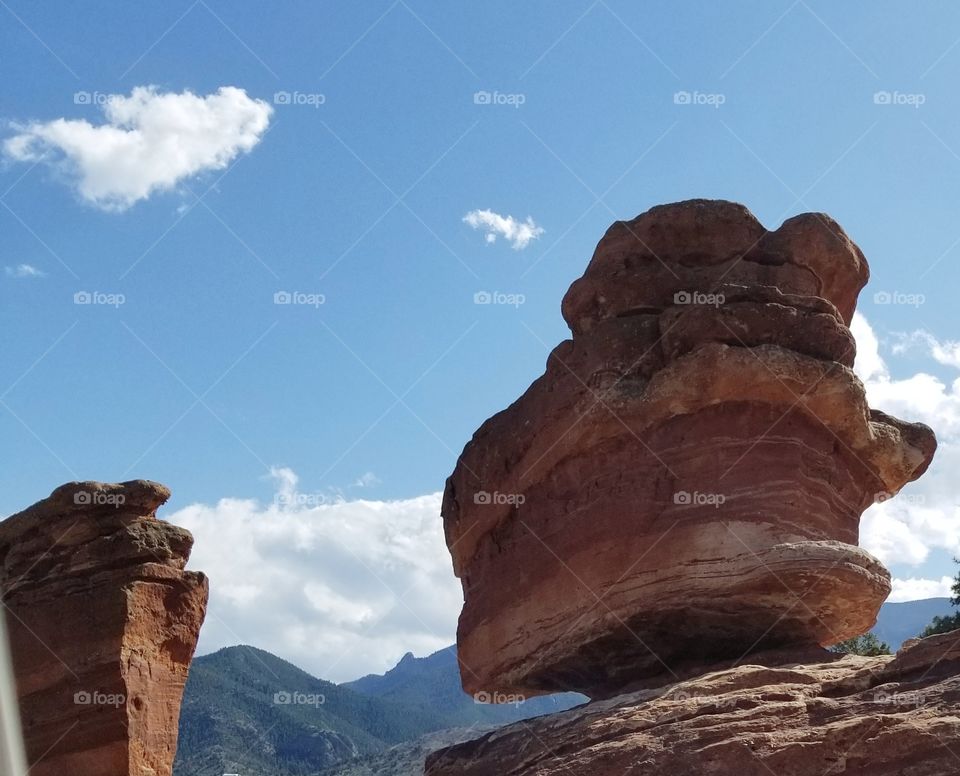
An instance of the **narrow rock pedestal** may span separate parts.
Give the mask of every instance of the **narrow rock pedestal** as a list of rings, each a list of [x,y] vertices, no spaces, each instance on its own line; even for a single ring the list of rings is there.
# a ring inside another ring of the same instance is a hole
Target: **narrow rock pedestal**
[[[31,776],[171,776],[176,746],[181,695],[206,609],[208,582],[202,573],[184,570],[193,541],[188,531],[156,519],[155,512],[171,495],[164,486],[147,480],[122,483],[76,482],[58,487],[49,497],[0,523],[0,588],[6,610],[25,741]]]

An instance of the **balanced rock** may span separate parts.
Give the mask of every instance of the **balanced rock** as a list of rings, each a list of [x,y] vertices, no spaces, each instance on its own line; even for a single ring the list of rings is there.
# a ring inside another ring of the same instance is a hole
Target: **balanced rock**
[[[182,692],[206,608],[208,584],[204,574],[184,570],[193,541],[188,531],[158,520],[154,513],[171,495],[163,485],[145,480],[116,484],[77,481],[57,488],[49,497],[0,523],[0,578],[31,776],[170,776],[176,748],[178,719]]]
[[[822,214],[801,214],[769,233],[745,207],[731,202],[696,200],[654,208],[632,221],[615,223],[601,240],[584,276],[572,284],[561,309],[574,335],[551,352],[544,372],[514,404],[485,422],[467,445],[447,483],[442,508],[446,538],[466,599],[457,629],[462,681],[467,692],[531,695],[568,689],[604,698],[650,676],[671,682],[685,668],[767,649],[832,644],[868,630],[890,589],[889,575],[879,562],[857,547],[860,514],[881,494],[894,494],[928,467],[937,443],[929,427],[898,420],[868,407],[862,384],[851,370],[856,348],[848,326],[869,269],[862,253],[833,220]]]
[[[707,671],[695,679],[640,691],[502,728],[474,740],[429,755],[424,772],[429,776],[565,776],[571,774],[650,776],[679,773],[707,776],[824,776],[843,773],[853,776],[944,776],[960,772],[960,631],[907,643],[896,657],[797,656],[798,660],[784,662],[786,655],[758,655],[759,660],[732,668]]]

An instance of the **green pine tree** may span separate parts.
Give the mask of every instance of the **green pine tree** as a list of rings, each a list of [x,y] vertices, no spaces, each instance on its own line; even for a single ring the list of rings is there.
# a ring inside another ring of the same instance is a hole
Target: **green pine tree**
[[[889,646],[884,642],[880,641],[874,633],[868,633],[844,641],[830,647],[830,651],[840,653],[845,653],[871,657],[891,654]]]
[[[960,612],[950,615],[934,617],[933,621],[921,632],[920,637],[925,637],[960,629]],[[959,572],[952,587],[953,596],[950,602],[955,607],[960,607],[960,574]],[[960,563],[960,560],[955,558],[954,563]]]

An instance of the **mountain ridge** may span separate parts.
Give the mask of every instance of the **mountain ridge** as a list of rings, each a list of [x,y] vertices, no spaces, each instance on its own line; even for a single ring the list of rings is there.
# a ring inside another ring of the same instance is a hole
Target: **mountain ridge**
[[[568,708],[582,699],[545,697],[504,705],[478,703],[461,690],[454,647],[449,647],[420,659],[408,653],[384,675],[371,674],[340,685],[313,676],[287,661],[249,644],[223,648],[194,660],[187,683],[180,720],[180,735],[174,773],[178,776],[220,776],[224,773],[264,772],[276,776],[311,776],[317,772],[336,773],[339,766],[351,763],[363,773],[363,759],[381,763],[392,757],[401,763],[422,761],[431,746],[447,745],[507,723]]]
[[[231,646],[194,659],[184,694],[175,776],[221,776],[225,773],[268,773],[272,776],[410,776],[422,774],[423,760],[431,750],[480,736],[503,724],[563,710],[586,700],[582,696],[567,694],[526,699],[523,703],[498,705],[478,703],[462,690],[454,644],[420,658],[407,651],[393,667],[381,674],[369,674],[338,684],[315,677],[288,661],[251,645]],[[947,597],[884,604],[873,632],[895,652],[904,640],[916,636],[934,616],[954,613]]]

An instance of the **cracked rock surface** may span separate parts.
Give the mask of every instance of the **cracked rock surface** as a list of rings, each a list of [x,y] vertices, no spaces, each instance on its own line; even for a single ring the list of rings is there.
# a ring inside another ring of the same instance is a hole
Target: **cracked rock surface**
[[[578,774],[597,776],[658,776],[680,772],[705,776],[829,776],[946,776],[960,772],[960,630],[907,643],[897,655],[871,658],[822,654],[758,654],[754,660],[733,668],[706,667],[702,676],[653,689],[645,689],[502,728],[480,738],[433,753],[426,762],[427,776],[556,776]]]

